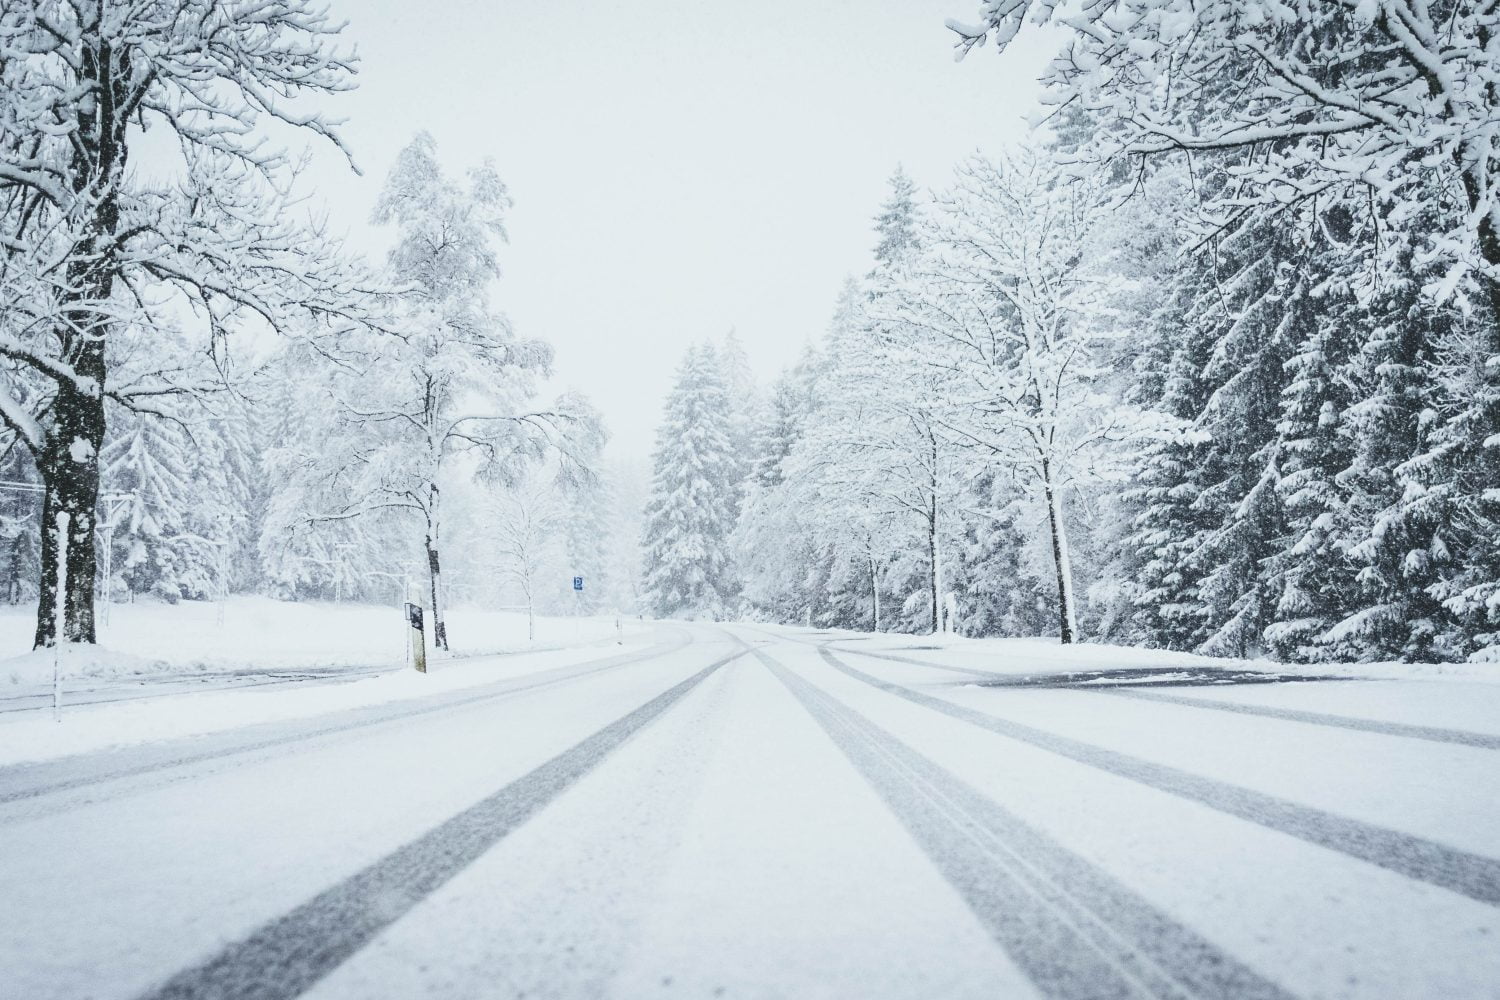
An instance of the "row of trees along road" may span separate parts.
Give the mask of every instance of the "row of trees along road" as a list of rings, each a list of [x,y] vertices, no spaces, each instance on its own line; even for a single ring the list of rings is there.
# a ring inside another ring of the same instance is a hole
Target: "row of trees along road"
[[[354,86],[355,61],[323,5],[303,1],[193,0],[79,3],[22,0],[0,6],[0,420],[8,434],[5,474],[42,487],[36,643],[95,642],[96,529],[101,477],[133,498],[123,514],[125,586],[152,586],[168,600],[253,585],[283,596],[371,593],[375,578],[398,582],[416,557],[429,577],[436,641],[447,646],[442,554],[443,491],[458,489],[470,508],[547,467],[559,490],[588,491],[603,430],[586,401],[572,395],[546,405],[532,402],[539,382],[552,371],[548,345],[516,337],[489,300],[509,197],[492,166],[481,165],[461,185],[443,176],[431,138],[421,135],[399,156],[373,217],[397,232],[384,273],[351,256],[316,223],[316,211],[292,194],[299,148],[320,143],[348,157],[324,105]],[[13,565],[21,566],[24,536],[17,531]]]
[[[1022,150],[961,165],[953,182],[925,199],[899,174],[877,219],[877,268],[840,297],[832,329],[762,400],[760,443],[737,518],[702,535],[730,541],[726,591],[733,612],[841,626],[1089,637],[1239,656],[1258,654],[1307,660],[1500,660],[1500,90],[1500,8],[1485,4],[1366,0],[1296,6],[1251,0],[983,1],[977,23],[952,22],[960,57],[989,40],[1003,52],[1021,36],[1062,42],[1044,77],[1042,124]],[[678,553],[714,550],[678,542]]]

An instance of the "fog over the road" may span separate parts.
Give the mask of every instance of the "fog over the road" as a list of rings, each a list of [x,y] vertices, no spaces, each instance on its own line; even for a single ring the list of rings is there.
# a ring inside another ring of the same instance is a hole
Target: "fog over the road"
[[[362,58],[358,90],[332,103],[365,176],[350,178],[341,157],[321,149],[307,180],[328,203],[333,224],[381,251],[388,237],[365,220],[395,154],[419,128],[432,132],[453,171],[492,156],[515,201],[497,301],[524,335],[547,338],[557,347],[559,379],[593,397],[616,438],[612,455],[635,460],[647,456],[674,363],[691,342],[736,328],[762,378],[793,362],[806,341],[823,333],[844,275],[870,269],[871,223],[898,162],[922,184],[941,185],[962,156],[1024,135],[1045,47],[1018,59],[975,58],[955,65],[943,18],[970,14],[965,0],[851,0],[715,5],[679,0],[648,4],[454,3],[452,16],[432,17],[426,7],[395,0],[364,0],[341,9]]]

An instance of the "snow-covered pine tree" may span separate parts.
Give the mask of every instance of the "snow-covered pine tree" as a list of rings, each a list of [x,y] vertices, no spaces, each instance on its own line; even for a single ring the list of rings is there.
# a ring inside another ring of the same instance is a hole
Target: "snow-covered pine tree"
[[[916,196],[916,185],[899,163],[886,183],[890,192],[875,219],[875,231],[878,237],[874,252],[877,273],[879,268],[893,266],[917,247],[917,230],[921,217],[921,212]]]
[[[733,528],[735,476],[739,463],[732,452],[731,407],[718,355],[709,345],[690,347],[677,373],[657,435],[651,491],[646,505],[642,544],[644,552],[643,595],[648,609],[658,617],[724,617],[731,609],[736,596],[728,539]]]
[[[127,590],[139,594],[151,594],[174,604],[183,596],[209,596],[202,583],[212,579],[212,564],[203,565],[206,554],[185,540],[185,517],[200,501],[190,472],[189,442],[180,427],[172,423],[127,415],[116,423],[100,458],[104,490],[126,494],[130,497],[118,511],[121,520],[113,532],[113,570]]]
[[[821,589],[815,591],[810,583],[821,574],[813,569],[827,560],[814,541],[805,506],[797,500],[803,484],[789,481],[791,459],[806,430],[806,423],[815,408],[815,384],[822,368],[822,357],[809,345],[796,365],[781,374],[772,385],[756,436],[757,448],[732,541],[744,601],[758,613],[785,624],[803,621],[810,610],[821,615],[823,597]]]
[[[1424,269],[1416,262],[1412,235],[1394,227],[1386,231],[1387,257],[1366,270],[1371,287],[1366,295],[1369,328],[1348,371],[1360,394],[1347,413],[1355,455],[1341,481],[1350,491],[1351,515],[1361,532],[1350,548],[1359,591],[1347,617],[1333,625],[1320,640],[1336,658],[1433,660],[1446,613],[1432,593],[1451,559],[1446,511],[1433,498],[1421,475],[1435,429],[1430,404],[1442,396],[1436,373],[1437,345],[1447,324],[1460,321],[1455,310],[1423,301]]]
[[[744,346],[736,331],[732,328],[724,337],[717,351],[723,374],[723,380],[730,409],[729,435],[731,456],[734,466],[730,476],[735,485],[732,509],[734,519],[738,520],[747,479],[751,473],[755,457],[757,429],[760,425],[762,404],[759,390]]]
[[[1131,485],[1124,491],[1123,500],[1131,511],[1130,532],[1122,540],[1127,549],[1125,563],[1137,589],[1131,627],[1132,639],[1148,645],[1173,649],[1195,649],[1206,637],[1195,593],[1200,574],[1190,557],[1209,526],[1208,518],[1196,502],[1204,485],[1212,439],[1207,432],[1192,426],[1206,407],[1210,389],[1204,376],[1214,344],[1187,321],[1193,296],[1203,281],[1210,280],[1206,258],[1194,256],[1185,261],[1159,306],[1151,311],[1144,326],[1149,346],[1136,369],[1141,378],[1126,398],[1188,425],[1192,429],[1148,444],[1141,453]],[[1155,368],[1163,348],[1168,357],[1167,365]]]
[[[1350,213],[1328,214],[1322,226],[1314,226],[1279,278],[1283,336],[1291,346],[1278,424],[1279,490],[1287,531],[1263,568],[1277,602],[1264,635],[1272,654],[1281,659],[1316,660],[1329,653],[1319,642],[1330,627],[1345,618],[1359,597],[1350,550],[1360,531],[1353,518],[1346,474],[1354,461],[1354,439],[1346,416],[1359,388],[1348,372],[1359,347],[1359,331],[1368,328],[1368,317],[1359,309],[1338,267],[1339,255],[1333,241],[1347,247],[1359,235],[1351,231],[1355,219]]]

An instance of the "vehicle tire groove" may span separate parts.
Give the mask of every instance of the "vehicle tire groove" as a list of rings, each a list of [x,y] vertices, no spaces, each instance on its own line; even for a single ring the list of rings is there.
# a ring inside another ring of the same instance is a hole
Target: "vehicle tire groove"
[[[1431,727],[1276,707],[1201,699],[1160,691],[1117,688],[1082,689],[1097,693],[1184,706],[1201,709],[1257,716],[1384,735],[1493,750],[1500,749],[1500,735],[1485,734],[1437,727]]]
[[[1437,727],[1431,727],[1269,706],[1247,705],[1177,695],[1151,687],[1115,685],[1105,686],[1059,685],[1055,689],[1083,691],[1164,702],[1209,710],[1219,710],[1392,736],[1487,749],[1500,749],[1500,735]],[[956,666],[911,657],[853,649],[840,649],[839,652],[944,670],[991,680],[1008,676],[997,672]]]
[[[562,666],[472,689],[430,696],[415,704],[398,702],[347,710],[335,714],[356,716],[340,723],[304,728],[321,717],[256,724],[237,731],[242,738],[228,746],[178,753],[172,744],[134,747],[108,752],[138,759],[56,781],[47,776],[76,769],[85,758],[76,756],[0,768],[0,806],[19,801],[239,755],[465,707],[590,676],[614,668],[665,656],[684,648],[690,640],[684,634],[672,643],[638,652]],[[182,742],[196,742],[203,737],[186,737]]]
[[[635,733],[653,721],[724,665],[744,654],[742,650],[722,657],[472,806],[227,947],[204,962],[176,974],[161,985],[142,994],[140,1000],[288,1000],[301,995],[592,770]]]
[[[995,939],[1045,995],[1061,1000],[1122,1000],[1126,998],[1287,998],[1291,995],[1156,908],[1100,870],[843,703],[758,650],[754,652],[824,730],[878,794]]]
[[[1201,804],[1276,831],[1493,906],[1500,906],[1500,861],[1426,839],[1161,764],[994,716],[868,675],[844,663],[826,648],[818,647],[822,657],[837,670],[868,685],[927,708],[1074,761]]]

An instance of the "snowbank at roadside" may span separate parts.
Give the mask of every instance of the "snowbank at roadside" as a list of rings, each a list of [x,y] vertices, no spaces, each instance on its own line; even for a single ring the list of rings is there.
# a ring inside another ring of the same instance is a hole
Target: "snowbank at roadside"
[[[961,669],[1007,675],[1027,675],[1074,672],[1148,670],[1171,668],[1196,671],[1211,670],[1268,673],[1291,679],[1309,675],[1422,680],[1447,679],[1500,683],[1500,663],[1361,663],[1289,664],[1263,659],[1240,660],[1155,649],[1094,643],[1063,644],[1051,638],[972,638],[954,635],[920,636],[889,633],[876,634],[838,630],[810,630],[787,629],[804,637],[832,640],[834,649],[910,657]]]
[[[288,602],[253,596],[236,596],[223,603],[186,601],[173,605],[152,601],[111,606],[109,623],[99,622],[99,646],[64,650],[63,676],[73,681],[175,674],[401,665],[405,661],[407,633],[400,611],[393,607],[352,603]],[[536,641],[528,639],[525,613],[464,608],[449,612],[449,632],[455,657],[554,648],[616,636],[615,617],[538,618]],[[0,606],[0,652],[17,654],[0,660],[0,685],[51,683],[53,658],[50,651],[30,652],[35,610],[32,606]],[[632,618],[620,623],[627,637],[643,627]]]
[[[68,705],[65,697],[62,715],[55,721],[49,709],[0,716],[0,766],[178,738],[198,736],[244,726],[292,720],[448,692],[642,650],[653,642],[651,635],[636,630],[622,646],[607,641],[559,649],[449,661],[425,675],[406,669],[338,684],[302,684],[273,688],[226,688],[92,705]]]

